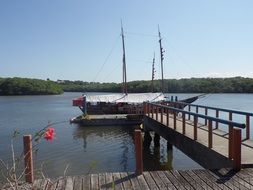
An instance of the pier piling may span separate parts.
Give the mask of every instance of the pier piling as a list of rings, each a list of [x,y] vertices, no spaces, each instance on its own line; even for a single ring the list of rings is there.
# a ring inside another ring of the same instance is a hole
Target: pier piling
[[[141,173],[142,175],[143,169],[143,163],[142,148],[142,139],[141,130],[138,130],[136,129],[134,134],[135,146],[136,163],[136,174],[140,175]]]

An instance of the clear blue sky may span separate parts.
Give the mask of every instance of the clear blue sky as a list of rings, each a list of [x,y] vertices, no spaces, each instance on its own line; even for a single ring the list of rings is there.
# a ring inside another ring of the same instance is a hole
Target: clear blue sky
[[[157,25],[159,24],[163,39],[163,43],[165,50],[165,78],[214,77],[225,77],[236,76],[253,77],[253,0],[137,0],[27,0],[0,0],[0,77],[14,77],[14,76],[45,79],[49,78],[53,80],[62,79],[90,81],[106,81],[121,82],[122,50],[120,35],[120,20],[122,19],[125,32],[126,54],[128,80],[145,80],[151,78],[151,62],[155,50],[156,54],[156,78],[160,78],[159,45],[157,35]]]

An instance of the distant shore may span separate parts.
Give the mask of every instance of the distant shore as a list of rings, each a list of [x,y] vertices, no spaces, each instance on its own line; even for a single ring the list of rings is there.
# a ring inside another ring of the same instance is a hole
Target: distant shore
[[[0,78],[0,95],[53,95],[60,94],[64,92],[105,92],[120,93],[122,90],[122,83],[110,83],[88,82],[78,81],[60,80],[56,81],[35,79],[23,78],[13,77],[15,78]],[[230,78],[201,78],[179,79],[164,79],[165,89],[164,93],[233,93],[253,93],[253,78],[234,77]],[[139,81],[131,81],[127,83],[128,91],[130,93],[143,93],[152,91],[152,81],[148,80],[141,80]],[[154,92],[161,92],[161,80],[154,80],[153,83],[154,88],[153,89]]]

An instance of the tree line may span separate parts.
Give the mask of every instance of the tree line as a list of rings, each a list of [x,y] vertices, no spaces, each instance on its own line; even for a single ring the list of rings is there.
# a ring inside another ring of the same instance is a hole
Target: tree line
[[[21,78],[15,77],[13,78],[0,78],[0,95],[36,95],[59,94],[63,92],[63,91],[68,92],[122,92],[122,83],[105,83],[93,82],[73,81],[67,80],[55,81],[35,79]],[[165,87],[164,92],[177,93],[253,93],[253,78],[234,77],[232,78],[201,78],[179,79],[168,79],[164,80],[164,85]],[[131,93],[152,92],[152,81],[132,81],[127,83],[128,92]],[[153,92],[161,92],[161,80],[154,80],[153,84],[154,88]]]
[[[0,78],[0,95],[50,95],[59,94],[63,93],[62,87],[54,82],[53,81],[36,79],[13,77],[15,78]]]
[[[168,79],[164,80],[164,92],[183,93],[253,93],[253,78],[235,77],[230,78],[200,78],[178,79]],[[60,85],[64,91],[79,92],[122,92],[122,84],[118,83],[104,83],[92,82],[72,81],[64,80]],[[132,81],[127,83],[128,92],[131,93],[152,92],[152,81]],[[154,88],[153,92],[161,92],[161,80],[154,80],[153,84]]]

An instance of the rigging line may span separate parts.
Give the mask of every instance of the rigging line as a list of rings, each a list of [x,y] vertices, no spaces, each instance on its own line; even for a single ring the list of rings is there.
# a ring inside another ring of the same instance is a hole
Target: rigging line
[[[113,72],[114,74],[114,72],[117,68],[118,70],[118,67],[122,65],[118,64],[111,70],[111,72],[104,77],[102,81],[105,81]]]
[[[151,37],[157,38],[159,36],[155,35],[149,34],[140,33],[126,32],[125,33],[125,34],[138,36]]]
[[[101,72],[103,69],[105,65],[109,59],[116,46],[117,43],[120,38],[120,34],[116,39],[114,43],[112,48],[111,49],[109,53],[105,59],[102,65],[97,73],[94,78],[92,82],[96,82],[94,81],[96,80],[98,76]]]
[[[185,60],[181,55],[177,54],[179,55],[175,56],[175,58],[179,58],[183,64],[189,68],[189,69],[193,69],[194,67],[188,63],[187,64]],[[171,42],[170,44],[166,38],[164,38],[165,44],[165,46],[166,44],[168,48],[169,46],[175,53],[176,51],[177,53],[176,48],[174,48],[171,44]]]

